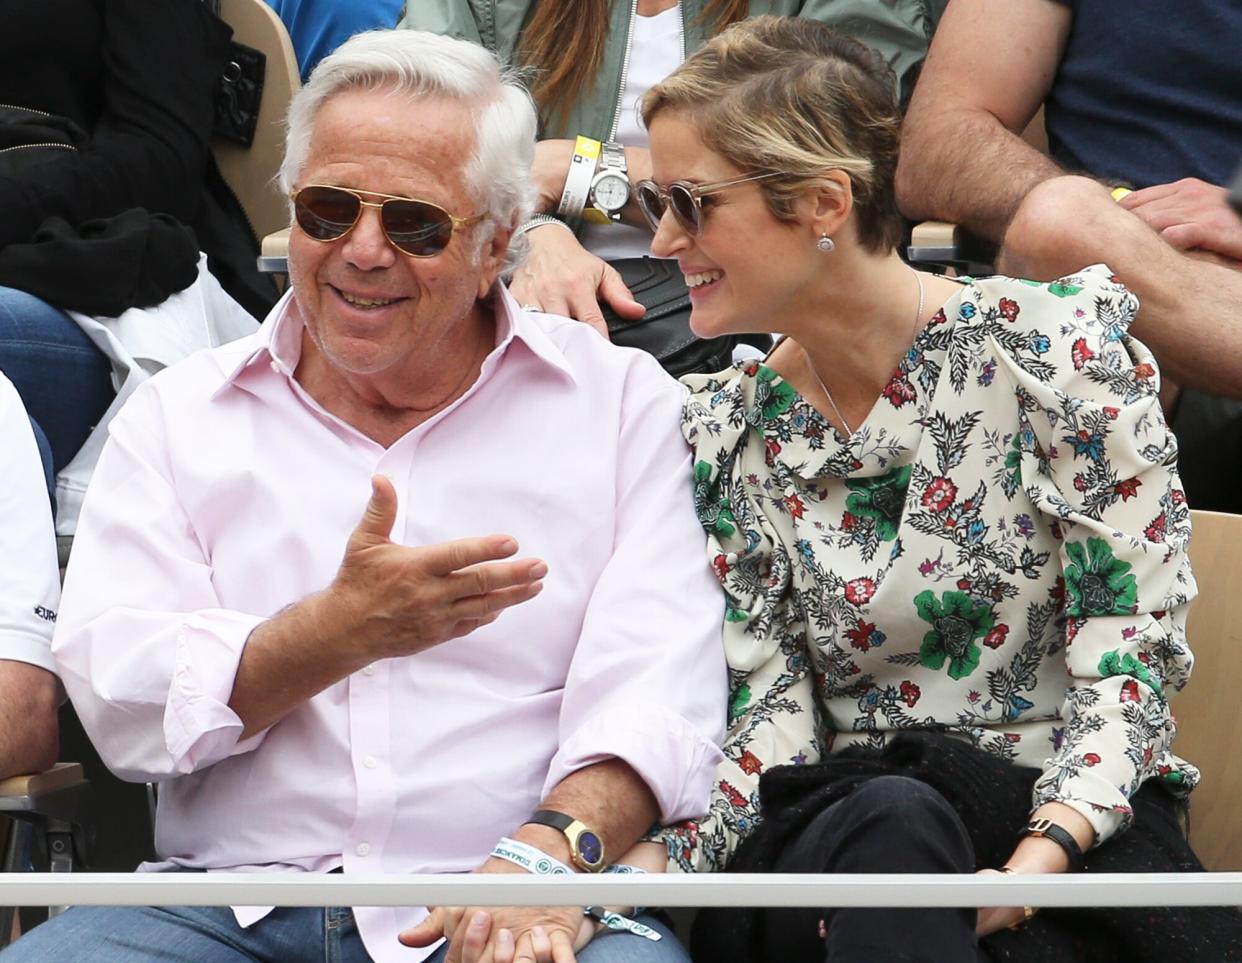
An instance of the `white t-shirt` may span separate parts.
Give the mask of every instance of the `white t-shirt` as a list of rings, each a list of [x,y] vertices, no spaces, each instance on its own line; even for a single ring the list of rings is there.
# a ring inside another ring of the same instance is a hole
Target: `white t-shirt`
[[[22,401],[12,383],[0,373],[0,476],[6,481],[0,488],[0,658],[29,663],[55,672],[50,646],[60,597],[59,572],[50,500],[32,427]]]
[[[616,141],[625,146],[648,147],[647,131],[640,122],[639,107],[642,98],[650,88],[662,81],[681,65],[684,56],[682,32],[682,10],[679,4],[661,13],[651,17],[636,16],[632,30],[630,61],[619,99],[620,110]],[[651,233],[646,229],[623,224],[587,225],[580,237],[585,248],[605,260],[624,257],[638,257],[650,253]]]

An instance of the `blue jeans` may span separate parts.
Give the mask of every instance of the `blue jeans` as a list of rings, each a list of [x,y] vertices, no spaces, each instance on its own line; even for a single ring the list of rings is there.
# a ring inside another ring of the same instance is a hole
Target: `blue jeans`
[[[241,928],[228,907],[75,907],[37,927],[0,954],[5,963],[90,960],[94,963],[142,963],[156,960],[177,963],[252,963],[255,959],[275,963],[321,963],[370,963],[349,908],[279,908],[247,929]],[[658,943],[629,934],[610,932],[600,935],[578,955],[579,963],[688,963],[689,959],[674,935],[657,920],[645,915],[640,919],[665,935]],[[446,950],[440,949],[427,963],[442,963]]]
[[[0,286],[0,369],[14,384],[30,416],[41,451],[51,450],[53,474],[60,471],[76,454],[115,397],[109,360],[66,313],[27,293]]]

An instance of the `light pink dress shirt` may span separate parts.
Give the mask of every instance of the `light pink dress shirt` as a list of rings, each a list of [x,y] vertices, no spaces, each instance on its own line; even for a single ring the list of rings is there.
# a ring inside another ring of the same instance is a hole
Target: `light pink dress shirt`
[[[705,812],[725,719],[726,675],[721,639],[722,595],[706,564],[692,502],[690,458],[678,431],[684,390],[643,353],[614,347],[582,323],[524,311],[498,286],[497,341],[476,382],[459,400],[385,449],[324,410],[294,380],[304,329],[296,301],[286,295],[256,335],[195,355],[143,384],[115,421],[85,501],[54,641],[54,654],[76,709],[106,763],[125,779],[161,781],[156,844],[165,868],[413,873],[471,871],[568,773],[609,757],[621,757],[643,776],[668,823]],[[374,472],[393,478],[400,502],[393,540],[414,546],[491,533],[511,533],[524,556],[542,557],[550,566],[543,593],[473,633],[414,656],[378,662],[326,689],[263,733],[239,742],[243,724],[227,704],[245,641],[255,627],[283,607],[329,585],[367,501]],[[400,947],[395,934],[423,917],[423,909],[357,908],[365,946],[376,960],[418,961],[430,953]],[[240,911],[243,925],[264,913]]]

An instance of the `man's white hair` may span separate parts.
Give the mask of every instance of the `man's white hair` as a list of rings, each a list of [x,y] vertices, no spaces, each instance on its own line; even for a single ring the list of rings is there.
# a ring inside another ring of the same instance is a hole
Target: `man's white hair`
[[[534,190],[530,176],[538,119],[531,97],[513,70],[503,67],[493,54],[477,44],[420,31],[394,29],[369,31],[355,35],[317,65],[305,86],[294,95],[288,111],[285,157],[278,176],[282,192],[292,192],[310,151],[314,125],[320,109],[329,98],[348,89],[389,90],[415,99],[432,96],[451,98],[474,112],[476,133],[472,156],[463,159],[465,183],[481,207],[474,212],[452,212],[459,216],[482,212],[494,229],[512,229],[527,219],[533,208]],[[508,268],[519,262],[526,245],[510,245]],[[479,232],[479,249],[490,239],[491,231]]]

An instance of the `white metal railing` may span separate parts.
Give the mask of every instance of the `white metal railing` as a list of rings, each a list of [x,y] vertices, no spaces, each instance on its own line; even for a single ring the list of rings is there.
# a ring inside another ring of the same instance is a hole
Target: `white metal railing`
[[[542,877],[519,875],[365,875],[274,873],[185,873],[115,874],[0,873],[0,906],[86,905],[415,906],[428,905],[641,905],[671,907],[736,906],[814,906],[818,907],[1135,906],[1242,905],[1242,873],[1033,875],[755,874]]]

